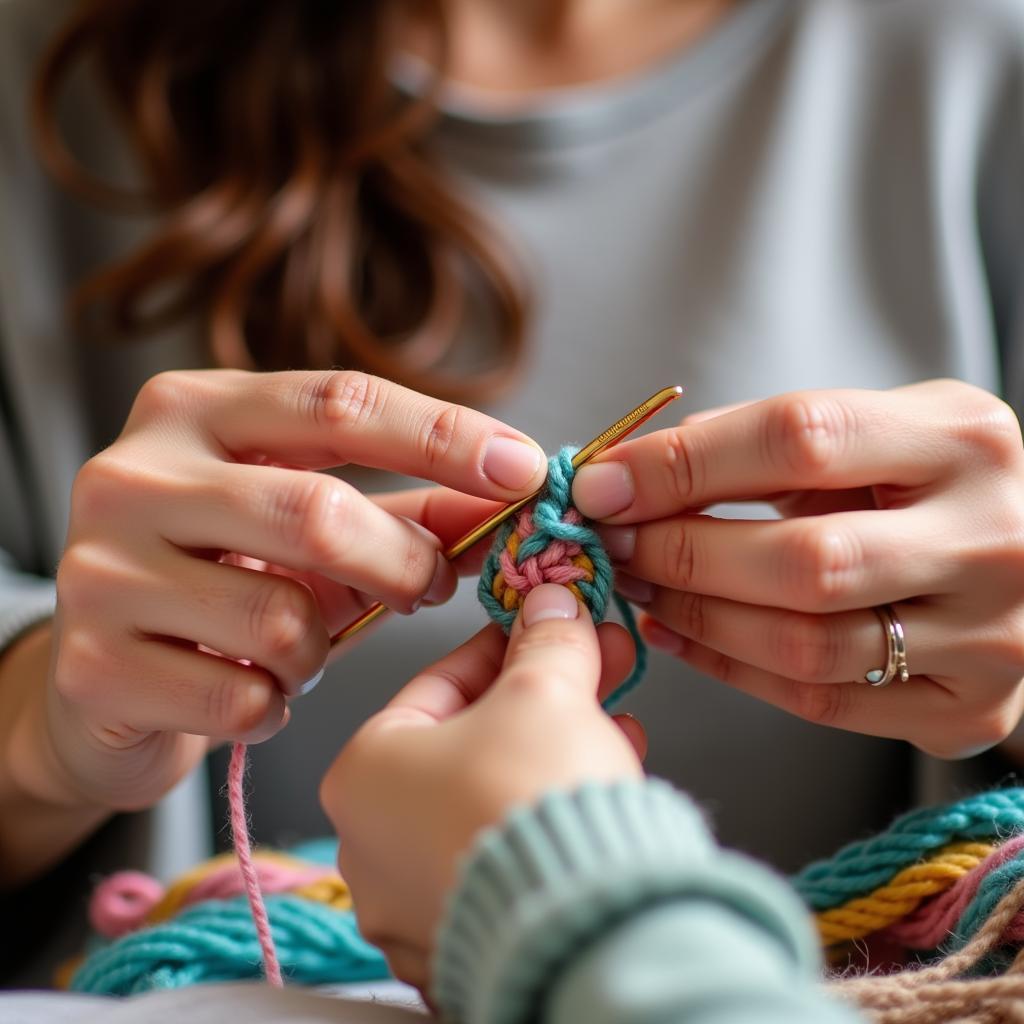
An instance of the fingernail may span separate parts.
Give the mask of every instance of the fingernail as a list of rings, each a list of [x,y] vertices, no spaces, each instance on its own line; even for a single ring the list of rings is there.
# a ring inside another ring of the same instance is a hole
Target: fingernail
[[[296,694],[300,696],[304,696],[312,691],[324,677],[325,668],[321,668],[313,677],[303,684],[297,689]]]
[[[496,436],[491,438],[486,447],[482,467],[485,474],[490,480],[499,486],[510,490],[520,490],[526,487],[534,478],[539,468],[543,456],[540,450],[529,444],[508,437]]]
[[[435,571],[431,583],[421,600],[422,605],[435,606],[446,602],[450,597],[453,591],[452,578],[454,571],[451,565],[440,551],[437,551]]]
[[[636,528],[629,526],[622,526],[600,525],[596,531],[609,555],[614,562],[624,563],[629,561],[633,555],[636,543]]]
[[[576,474],[573,484],[573,502],[583,515],[592,519],[598,519],[613,515],[629,507],[635,499],[635,489],[632,474],[628,466],[621,462],[609,462],[593,465],[584,465]]]
[[[529,627],[544,620],[555,619],[571,620],[577,618],[579,613],[579,601],[569,589],[559,584],[541,584],[530,591],[524,600],[522,614],[524,626]]]
[[[644,624],[643,631],[643,636],[651,646],[672,654],[678,655],[682,653],[685,645],[684,638],[658,623],[653,621],[649,621]]]
[[[653,586],[647,581],[624,572],[618,572],[615,576],[615,590],[628,600],[639,605],[649,604],[653,597]]]

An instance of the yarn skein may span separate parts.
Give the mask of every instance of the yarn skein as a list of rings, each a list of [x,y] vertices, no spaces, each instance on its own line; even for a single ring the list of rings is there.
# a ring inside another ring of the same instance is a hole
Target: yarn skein
[[[613,570],[600,536],[572,505],[571,490],[575,469],[571,460],[577,449],[567,446],[549,459],[546,484],[536,502],[502,524],[482,569],[478,589],[478,598],[492,620],[509,632],[528,593],[542,583],[559,583],[569,588],[598,624],[604,620],[610,599],[614,599],[624,623],[636,645],[636,659],[631,674],[604,702],[606,709],[613,706],[640,682],[646,669],[646,650],[629,603],[613,592]]]

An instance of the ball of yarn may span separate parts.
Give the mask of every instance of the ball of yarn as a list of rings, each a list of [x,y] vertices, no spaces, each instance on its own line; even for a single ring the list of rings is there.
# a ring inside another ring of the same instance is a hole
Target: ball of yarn
[[[547,481],[538,499],[502,525],[483,567],[478,588],[478,596],[489,616],[507,632],[511,629],[526,596],[536,586],[546,583],[562,584],[571,590],[596,623],[603,621],[611,598],[615,600],[626,627],[633,637],[636,647],[636,660],[632,674],[604,703],[609,708],[638,684],[646,669],[646,648],[639,634],[633,613],[627,602],[613,592],[613,573],[611,561],[597,532],[571,503],[571,488],[575,470],[571,460],[577,449],[564,447],[549,460]]]
[[[263,977],[260,942],[245,897],[228,900],[209,900],[187,906],[171,920],[127,935],[91,953],[73,974],[69,985],[73,991],[121,996],[206,982],[257,979]],[[290,981],[307,985],[366,981],[390,977],[383,954],[359,935],[352,911],[340,912],[328,906],[295,895],[271,895],[265,899],[270,925],[283,973]]]
[[[253,979],[264,976],[262,943],[245,896],[245,880],[237,855],[227,852],[195,866],[164,887],[158,880],[136,871],[119,872],[100,882],[90,903],[90,921],[97,934],[86,956],[61,971],[62,984],[77,991],[111,995],[126,995],[202,982]],[[309,843],[289,853],[266,849],[254,853],[251,866],[266,901],[269,928],[283,975],[291,981],[307,984],[358,982],[389,977],[384,956],[359,935],[347,885],[334,868],[338,841],[331,839]]]

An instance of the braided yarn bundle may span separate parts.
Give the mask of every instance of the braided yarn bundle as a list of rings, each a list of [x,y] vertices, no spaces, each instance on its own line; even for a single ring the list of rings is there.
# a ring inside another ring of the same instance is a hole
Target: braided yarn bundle
[[[482,571],[477,594],[489,616],[508,633],[526,596],[534,587],[544,583],[557,583],[568,587],[598,624],[604,619],[610,598],[614,598],[624,622],[636,645],[636,660],[631,676],[604,702],[609,708],[639,683],[646,669],[646,649],[637,629],[634,615],[628,603],[613,591],[613,572],[610,560],[599,535],[571,504],[571,488],[575,470],[571,460],[577,449],[564,447],[550,459],[546,484],[538,500],[501,525]]]
[[[261,978],[264,974],[261,945],[245,893],[247,884],[235,854],[224,854],[201,864],[165,888],[155,879],[139,872],[121,872],[106,879],[95,889],[88,912],[98,939],[85,957],[65,968],[60,983],[76,991],[109,995],[131,995],[156,989],[176,988],[197,983]],[[282,971],[290,981],[307,985],[375,980],[390,977],[383,955],[358,934],[347,885],[330,865],[337,845],[319,843],[289,854],[267,851],[255,852],[252,862],[265,902],[270,929]]]
[[[884,833],[844,847],[832,858],[811,864],[790,880],[813,912],[822,941],[834,961],[854,947],[911,966],[888,974],[840,977],[832,983],[835,993],[854,1002],[874,1020],[891,1024],[1024,1021],[1024,788],[1012,788],[981,793],[947,806],[917,810],[897,819]]]

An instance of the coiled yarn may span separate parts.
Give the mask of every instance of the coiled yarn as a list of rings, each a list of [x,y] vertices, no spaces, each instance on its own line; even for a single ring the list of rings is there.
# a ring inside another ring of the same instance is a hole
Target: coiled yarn
[[[843,848],[832,857],[810,865],[791,879],[813,909],[823,944],[834,962],[851,950],[867,950],[874,960],[867,967],[893,969],[892,974],[847,974],[830,982],[830,988],[882,1024],[941,1024],[1020,1021],[1017,1010],[1024,1001],[1024,788],[984,792],[950,805],[919,810],[895,820],[886,831]],[[120,873],[100,884],[89,909],[98,937],[86,956],[69,970],[63,982],[78,991],[122,995],[201,982],[259,978],[262,973],[260,936],[242,894],[247,884],[233,854],[202,863],[166,887],[139,873]],[[251,863],[265,898],[268,925],[285,979],[303,985],[388,978],[384,956],[358,934],[346,884],[332,867],[337,844],[320,842],[286,854],[257,850]]]
[[[225,854],[203,863],[164,888],[155,878],[136,872],[121,872],[100,883],[90,903],[90,921],[99,935],[87,957],[66,969],[65,984],[76,991],[110,995],[131,995],[155,989],[175,988],[202,982],[254,979],[263,976],[261,941],[245,895],[245,880],[235,854]],[[358,933],[347,886],[332,867],[305,859],[271,851],[258,851],[252,860],[265,900],[268,922],[283,975],[291,982],[311,985],[375,980],[390,977],[384,956]]]
[[[571,460],[577,449],[564,446],[549,462],[547,481],[538,499],[502,525],[482,569],[478,589],[479,600],[491,618],[509,632],[526,596],[534,587],[544,583],[557,583],[567,587],[587,610],[596,624],[604,620],[610,598],[614,597],[624,623],[636,643],[636,660],[631,675],[605,702],[606,707],[612,706],[639,683],[646,669],[646,651],[629,604],[613,591],[613,572],[610,560],[599,535],[571,503],[571,488],[575,470]]]

